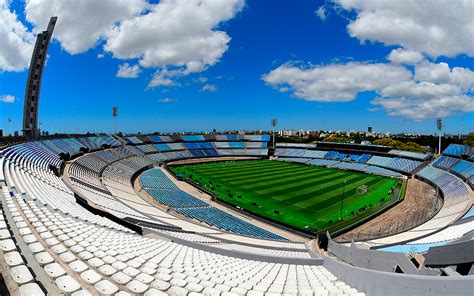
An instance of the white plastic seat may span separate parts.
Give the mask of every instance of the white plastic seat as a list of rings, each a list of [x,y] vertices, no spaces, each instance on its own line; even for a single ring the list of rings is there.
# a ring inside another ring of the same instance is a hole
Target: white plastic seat
[[[167,294],[171,296],[184,296],[188,294],[188,290],[187,290],[184,288],[176,286],[173,286],[168,289]],[[215,295],[217,295],[216,293]]]
[[[54,279],[62,276],[66,273],[64,269],[57,263],[52,263],[45,266],[44,265],[44,269],[48,276],[49,276]]]
[[[98,282],[102,279],[102,276],[93,270],[88,270],[81,273],[81,278],[86,282],[89,284],[93,284],[92,285]]]
[[[33,277],[30,272],[28,268],[24,265],[20,265],[12,268],[11,268],[10,272],[13,279],[16,283],[20,285],[33,281]]]
[[[44,250],[44,248],[40,243],[36,242],[35,243],[29,244],[28,247],[32,253],[33,252],[35,254],[41,252],[45,251]]]
[[[4,252],[8,252],[14,250],[16,250],[16,248],[15,244],[12,239],[6,239],[8,240],[4,240],[0,241],[0,249]]]
[[[205,295],[220,295],[220,291],[214,288],[206,287],[201,293]]]
[[[86,251],[84,251],[78,254],[78,255],[81,259],[85,260],[89,260],[89,259],[93,258],[93,256],[90,252]]]
[[[168,274],[164,273],[159,273],[155,275],[155,278],[165,281],[169,282],[172,278],[172,276]]]
[[[154,279],[155,278],[145,273],[141,273],[139,274],[138,274],[135,278],[139,281],[143,283],[147,284],[151,283]]]
[[[118,270],[122,270],[128,267],[127,266],[125,263],[124,263],[120,261],[116,261],[111,264],[111,265]]]
[[[19,289],[20,295],[23,296],[44,296],[45,294],[39,286],[38,284],[34,283],[27,283],[29,284],[22,285]]]
[[[75,246],[71,246],[70,249],[73,252],[77,254],[82,252],[86,250],[81,246],[79,245],[73,245]]]
[[[23,236],[29,234],[31,234],[32,233],[29,227],[22,227],[24,228],[19,228],[18,230],[20,235]]]
[[[83,289],[78,291],[77,291],[71,294],[71,296],[92,296],[92,293],[88,292],[90,291],[84,290]]]
[[[144,293],[144,296],[167,296],[168,294],[164,292],[154,288],[150,288],[147,292]]]
[[[148,286],[142,282],[137,280],[132,280],[127,284],[127,288],[131,291],[135,293],[144,293],[148,288]]]
[[[100,259],[95,257],[90,259],[89,258],[88,263],[89,265],[95,268],[97,268],[103,265],[104,265],[104,261],[103,261]]]
[[[159,279],[155,279],[151,284],[152,287],[162,291],[165,291],[169,289],[170,285],[168,282]]]
[[[105,295],[111,295],[117,292],[118,291],[118,287],[109,281],[107,280],[102,280],[94,285],[94,286],[99,293]]]
[[[61,292],[69,294],[80,289],[81,288],[78,282],[68,275],[57,278],[55,281],[55,283]]]
[[[77,273],[81,273],[89,268],[88,267],[83,261],[77,260],[70,263],[69,262],[69,267]]]
[[[198,293],[202,291],[203,291],[204,287],[203,286],[196,283],[188,283],[186,287],[185,287],[188,291],[193,292],[198,292]]]
[[[29,234],[24,236],[23,237],[23,241],[24,239],[25,243],[29,244],[32,243],[37,242],[37,240],[35,236],[31,234]]]
[[[98,268],[99,272],[103,274],[104,275],[108,276],[112,276],[113,274],[117,272],[117,270],[110,265],[106,264],[104,265],[103,265]]]
[[[132,277],[122,272],[118,272],[114,274],[111,277],[112,280],[120,285],[125,285],[132,280]]]
[[[15,251],[7,253],[4,256],[4,260],[7,265],[11,267],[19,265],[24,263],[22,258],[19,252]]]
[[[45,239],[45,243],[49,246],[53,246],[59,244],[59,242],[56,238],[53,237]]]
[[[41,266],[43,266],[47,264],[52,263],[54,260],[51,255],[47,252],[40,252],[42,253],[37,253],[35,256],[35,258]]]
[[[7,239],[11,237],[10,232],[6,229],[1,229],[0,232],[0,240]]]
[[[58,245],[52,246],[51,249],[54,253],[59,254],[61,254],[67,251],[67,250],[63,245],[59,244]]]
[[[68,251],[63,253],[59,255],[60,259],[66,263],[69,263],[76,260],[77,259],[75,255]]]
[[[137,276],[140,272],[140,271],[132,267],[129,266],[124,269],[123,270],[124,273],[132,277],[133,277]]]

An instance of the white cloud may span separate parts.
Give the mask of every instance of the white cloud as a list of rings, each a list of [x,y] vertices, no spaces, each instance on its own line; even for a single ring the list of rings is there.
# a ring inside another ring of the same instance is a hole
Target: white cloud
[[[149,12],[123,22],[108,33],[104,49],[111,52],[114,57],[122,59],[137,58],[142,67],[174,68],[179,70],[180,75],[185,75],[202,71],[218,62],[227,49],[230,38],[225,32],[216,29],[219,24],[234,17],[243,7],[244,2],[240,0],[218,1],[205,1],[165,0],[156,5],[151,6]]]
[[[424,59],[422,54],[418,52],[404,49],[400,48],[398,48],[391,51],[388,57],[388,60],[395,64],[401,64],[412,65],[416,64],[420,62]]]
[[[157,70],[153,76],[152,80],[149,83],[147,87],[149,88],[153,88],[161,86],[173,86],[177,84],[173,79],[174,77],[182,75],[179,71],[170,71],[166,69],[161,69],[163,70]]]
[[[424,61],[415,65],[414,74],[406,67],[398,65],[378,63],[372,64],[357,63],[335,64],[320,66],[307,66],[288,63],[277,68],[262,77],[265,82],[281,92],[291,92],[293,96],[309,101],[321,101],[325,102],[342,101],[352,101],[358,93],[365,91],[373,91],[379,96],[370,102],[374,105],[382,107],[390,116],[402,116],[417,120],[440,116],[448,116],[454,113],[474,111],[474,99],[471,92],[474,87],[474,72],[468,69],[458,67],[451,69],[444,63],[436,64]],[[370,112],[379,108],[369,108]]]
[[[101,59],[105,57],[105,55],[101,53],[99,53],[98,55],[97,53],[97,58],[100,59]]]
[[[34,35],[19,21],[15,12],[10,11],[9,4],[10,1],[6,0],[0,0],[0,71],[22,71],[28,67],[34,44]]]
[[[60,41],[62,47],[68,52],[72,54],[76,54],[84,52],[91,48],[96,46],[97,42],[105,37],[110,30],[118,23],[138,15],[149,5],[145,0],[99,0],[101,1],[88,0],[76,1],[28,0],[25,9],[26,17],[29,22],[35,25],[35,30],[40,31],[45,29],[50,16],[54,13],[58,18],[53,37]]]
[[[457,67],[450,69],[448,64],[443,62],[439,63],[431,63],[426,61],[415,66],[415,79],[419,81],[425,81],[437,83],[446,83],[458,85],[463,91],[467,91],[471,90],[474,86],[474,72],[470,70],[465,68]]]
[[[437,97],[433,99],[424,99],[400,97],[392,98],[377,98],[372,101],[373,104],[382,106],[390,116],[402,116],[417,120],[421,120],[440,116],[445,117],[457,112],[470,112],[474,111],[474,99],[471,97],[462,95],[460,96],[449,96]]]
[[[217,86],[214,84],[205,84],[200,90],[200,91],[217,92]]]
[[[199,77],[195,79],[194,78],[194,82],[199,83],[204,83],[208,81],[208,78],[203,76],[201,76]]]
[[[120,65],[117,72],[116,77],[125,78],[137,78],[139,75],[140,69],[138,65],[134,65],[132,66],[127,63],[123,63],[125,64]]]
[[[357,14],[356,19],[351,21],[347,27],[350,35],[361,40],[379,41],[387,45],[400,45],[407,49],[425,53],[433,57],[442,55],[450,57],[465,53],[470,56],[474,56],[473,38],[474,34],[474,19],[473,14],[474,0],[457,1],[445,0],[417,1],[391,1],[369,0],[362,1],[356,0],[335,0],[344,10],[354,10]]]
[[[328,13],[324,6],[320,6],[315,12],[315,13],[322,21],[326,20],[326,19],[328,15]]]
[[[371,64],[351,62],[346,64],[333,64],[325,66],[317,66],[305,67],[287,63],[262,76],[262,79],[268,84],[278,89],[282,92],[291,91],[295,97],[310,101],[331,102],[340,102],[351,101],[355,99],[357,93],[364,91],[374,91],[390,85],[395,82],[410,80],[412,76],[411,72],[404,67],[388,64]]]
[[[111,53],[113,57],[120,59],[136,59],[141,67],[147,67],[170,72],[177,70],[173,77],[177,78],[192,73],[201,72],[218,62],[227,49],[230,38],[225,32],[219,29],[220,24],[234,17],[244,6],[244,0],[228,0],[224,1],[206,0],[195,1],[181,0],[163,0],[155,4],[142,0],[95,0],[69,1],[28,0],[25,9],[26,17],[35,27],[35,31],[43,30],[53,12],[58,16],[54,37],[66,51],[72,54],[82,53],[100,44],[105,52]],[[172,85],[171,76],[155,75],[149,86]]]
[[[11,95],[4,95],[0,96],[0,102],[7,103],[14,103],[15,101],[15,97]]]
[[[171,103],[176,101],[175,99],[167,97],[168,98],[160,98],[158,101],[161,103]]]

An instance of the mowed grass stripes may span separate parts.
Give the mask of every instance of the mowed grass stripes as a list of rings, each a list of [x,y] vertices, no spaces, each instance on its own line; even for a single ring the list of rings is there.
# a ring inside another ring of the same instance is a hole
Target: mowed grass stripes
[[[212,192],[224,201],[241,207],[266,218],[301,229],[308,229],[320,231],[338,222],[342,200],[343,204],[342,219],[358,217],[361,208],[370,209],[392,198],[389,192],[398,181],[392,178],[347,171],[329,168],[266,160],[208,163],[180,166],[171,168],[176,175],[180,174]],[[368,192],[364,194],[357,194],[357,188],[361,185],[368,185]]]

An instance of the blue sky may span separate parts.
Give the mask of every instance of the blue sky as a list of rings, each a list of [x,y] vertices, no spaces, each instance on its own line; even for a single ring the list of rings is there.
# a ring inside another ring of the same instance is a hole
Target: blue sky
[[[354,4],[316,1],[281,1],[248,1],[237,4],[229,14],[223,13],[222,20],[209,27],[209,32],[224,32],[230,39],[220,53],[209,59],[206,52],[189,60],[206,61],[201,69],[187,71],[189,67],[160,59],[154,66],[147,66],[141,58],[116,58],[117,53],[126,51],[121,44],[112,50],[105,50],[104,45],[112,39],[101,38],[93,45],[78,53],[65,39],[52,41],[41,90],[40,119],[43,129],[53,132],[112,132],[111,110],[113,105],[119,106],[118,128],[123,132],[190,131],[240,129],[269,129],[270,118],[278,118],[280,129],[323,129],[364,130],[371,125],[377,131],[434,133],[436,111],[445,116],[446,133],[464,133],[474,130],[474,114],[471,107],[474,82],[471,74],[474,69],[472,43],[462,44],[451,50],[444,48],[433,50],[432,40],[426,39],[427,50],[410,40],[384,39],[390,31],[378,39],[378,35],[361,27],[349,29],[349,25],[364,11],[377,11],[377,7],[360,7]],[[0,96],[14,96],[14,103],[0,102],[0,127],[7,132],[21,129],[24,90],[27,73],[24,69],[4,70],[0,72]],[[414,72],[415,67],[431,69],[438,63],[447,63],[452,72],[455,67],[464,69],[462,79],[440,80],[429,75],[419,79],[405,78],[407,70]],[[355,66],[355,74],[364,71],[367,65],[374,65],[376,70],[387,65],[391,67],[382,71],[401,72],[398,78],[405,88],[401,89],[398,84],[379,80],[386,72],[366,78],[376,80],[369,86],[361,86],[360,78],[347,75]],[[45,13],[28,17],[24,1],[15,1],[7,5],[3,4],[3,9],[15,14],[28,31],[33,32],[51,14]],[[395,49],[420,53],[424,61],[396,63],[386,58]],[[125,63],[139,66],[138,78],[116,78],[118,67]],[[420,87],[445,89],[450,88],[452,92],[441,91],[443,98],[436,99],[437,92],[428,99],[406,89]],[[170,80],[172,85],[149,86],[150,81],[163,69],[180,73],[161,77]],[[58,27],[64,22],[58,37],[68,32],[67,15],[67,6],[56,9],[59,17]],[[384,103],[378,104],[372,101],[382,95]],[[342,85],[333,85],[334,77],[341,80]],[[320,81],[325,74],[332,82]],[[421,23],[436,20],[419,19]],[[79,38],[88,31],[76,33]],[[148,11],[141,11],[138,15],[146,15]],[[411,112],[419,107],[422,111]],[[318,9],[324,13],[317,16]],[[332,69],[336,65],[343,69]],[[156,23],[161,21],[157,14]],[[161,5],[156,2],[147,5]]]

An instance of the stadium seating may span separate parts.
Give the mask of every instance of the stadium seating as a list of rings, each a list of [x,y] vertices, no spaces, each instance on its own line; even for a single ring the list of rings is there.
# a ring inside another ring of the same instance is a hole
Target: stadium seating
[[[338,152],[334,151],[329,151],[325,156],[326,159],[333,159],[337,156]]]
[[[369,164],[386,168],[411,174],[415,170],[423,165],[422,162],[399,157],[395,158],[392,158],[380,156],[372,156],[366,163]]]
[[[388,157],[377,156],[373,156],[367,163],[369,164],[378,166],[383,167],[389,167],[392,162],[393,159]]]
[[[0,211],[1,222],[8,220],[10,226],[2,222],[2,236],[0,240],[0,247],[5,256],[6,270],[2,270],[3,277],[12,281],[18,287],[20,295],[45,295],[46,289],[49,294],[63,294],[86,295],[90,293],[106,295],[129,293],[151,295],[184,295],[191,292],[211,295],[230,292],[241,294],[297,292],[302,293],[312,293],[313,289],[320,291],[330,291],[355,295],[357,291],[339,281],[322,266],[308,265],[276,264],[236,258],[205,251],[168,241],[148,238],[134,234],[113,231],[52,212],[46,207],[40,206],[32,201],[26,201],[19,195],[12,196],[5,186],[2,190],[2,199],[6,200],[6,207]],[[13,240],[19,241],[27,247],[20,250]]]
[[[274,160],[279,161],[288,162],[303,163],[307,163],[313,159],[309,158],[301,158],[283,157],[279,157]]]
[[[467,146],[455,144],[450,144],[443,152],[444,155],[447,155],[460,157],[469,153],[469,147]]]
[[[173,140],[168,136],[147,136],[151,141],[155,143],[168,142],[173,142]]]
[[[183,141],[191,142],[198,141],[205,141],[205,139],[203,135],[182,135],[181,137]]]
[[[362,171],[368,166],[364,164],[345,162],[340,162],[336,164],[333,167],[341,169],[344,169],[358,171]]]
[[[283,238],[261,228],[255,226],[223,211],[213,207],[209,204],[187,193],[180,190],[160,169],[150,169],[140,176],[140,182],[144,189],[146,191],[159,202],[173,208],[177,212],[186,216],[227,231],[234,232],[242,235],[255,236],[261,238],[282,240]]]
[[[305,150],[303,156],[307,158],[324,158],[327,152],[323,151],[313,150]]]
[[[128,137],[122,137],[122,139],[124,139],[127,143],[132,144],[141,144],[143,143],[140,139],[135,136],[132,136]]]
[[[267,147],[246,143],[238,148],[224,145],[215,150],[206,141],[192,140],[200,145],[197,149],[186,149],[185,143],[174,143],[172,139],[163,147],[160,139],[149,139],[159,144],[125,146],[112,137],[97,137],[51,140],[16,145],[3,150],[0,155],[0,257],[2,261],[2,277],[12,284],[19,295],[90,295],[127,295],[131,294],[148,295],[280,295],[365,295],[340,280],[341,278],[364,291],[371,291],[371,283],[360,284],[351,279],[366,271],[347,268],[346,276],[331,258],[322,260],[307,250],[305,244],[287,240],[277,234],[217,208],[179,189],[160,168],[145,171],[137,181],[159,202],[173,209],[171,213],[154,206],[135,193],[132,176],[139,170],[149,167],[154,163],[194,157],[193,150],[203,157],[222,155],[267,155]],[[400,242],[398,250],[419,251],[426,247],[449,246],[465,236],[473,227],[472,218],[466,208],[470,203],[470,193],[461,179],[447,171],[428,166],[418,172],[417,176],[436,185],[444,197],[443,207],[431,220],[404,233],[367,242],[371,247]],[[289,149],[298,157],[278,157],[277,160],[295,160],[320,165],[378,173],[395,171],[364,163],[363,154],[335,153],[338,160],[324,159],[326,151],[300,149],[304,154]],[[49,168],[65,166],[58,154],[65,153],[78,153],[83,146],[93,151],[75,159],[66,165],[64,178],[57,177]],[[389,165],[400,171],[418,169],[418,163],[400,156],[392,159]],[[109,218],[135,223],[162,236],[142,236]],[[448,167],[472,183],[471,163],[463,164],[456,163]],[[399,281],[403,275],[385,272],[388,284]],[[258,142],[262,137],[235,137],[227,138],[227,143],[244,139]],[[86,199],[89,207],[80,206],[75,193]],[[463,280],[458,273],[456,277],[444,276],[444,280],[453,278],[462,286]],[[426,280],[426,276],[406,279],[408,283]],[[109,214],[99,216],[90,206]],[[449,224],[462,216],[465,221]],[[439,168],[450,165],[439,160]],[[104,149],[104,145],[111,145],[112,149]],[[389,291],[394,285],[385,285]],[[372,160],[369,153],[364,159]]]
[[[457,223],[442,230],[426,237],[417,240],[411,241],[406,244],[393,246],[385,248],[382,248],[382,250],[394,252],[417,253],[422,253],[428,251],[428,249],[432,247],[446,245],[454,242],[458,239],[462,237],[466,234],[474,230],[474,221],[472,220],[465,222]]]
[[[402,175],[400,173],[387,169],[375,166],[372,166],[370,165],[365,168],[363,168],[363,171],[367,173],[389,176],[394,177],[402,177]]]
[[[174,208],[177,212],[191,218],[195,219],[226,231],[232,232],[247,236],[278,240],[282,240],[282,237],[279,236],[262,228],[256,227],[254,225],[242,220],[219,209],[212,207],[194,207],[182,207]]]
[[[322,166],[332,166],[338,163],[338,161],[326,159],[314,159],[310,161],[307,163],[311,165]]]
[[[441,156],[436,159],[436,160],[432,162],[432,165],[439,168],[447,170],[457,163],[460,160],[457,158],[450,157],[442,155]]]
[[[467,179],[474,175],[474,163],[469,161],[461,160],[460,161],[451,167],[450,170]]]
[[[442,208],[432,218],[420,225],[405,232],[382,238],[372,240],[367,243],[373,246],[377,246],[387,244],[395,244],[398,242],[402,242],[415,239],[423,236],[427,236],[442,229],[455,221],[462,216],[468,206],[470,206],[470,193],[465,184],[461,179],[445,171],[429,166],[427,166],[416,173],[416,176],[436,186],[442,194],[444,200]]]
[[[411,158],[420,160],[425,161],[423,160],[427,160],[432,156],[429,154],[422,153],[407,151],[405,151],[393,149],[387,153],[398,156]]]

